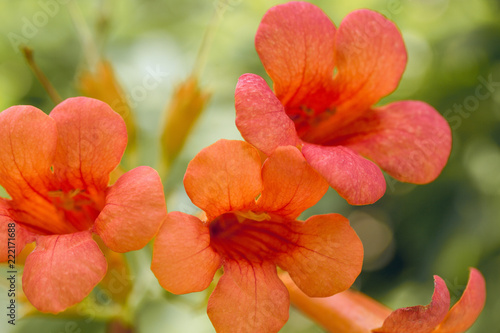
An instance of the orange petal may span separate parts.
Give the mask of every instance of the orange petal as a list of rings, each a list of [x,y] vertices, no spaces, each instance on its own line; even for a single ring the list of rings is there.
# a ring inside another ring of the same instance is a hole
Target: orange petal
[[[430,333],[443,320],[447,313],[450,305],[450,295],[445,283],[439,276],[434,276],[435,283],[434,281],[435,288],[431,303],[426,306],[416,306],[398,309],[392,312],[386,319],[382,327],[374,330],[372,332],[387,333]]]
[[[236,125],[241,134],[244,139],[268,155],[269,155],[279,146],[285,146],[287,145],[298,146],[300,143],[293,121],[288,117],[282,104],[270,89],[264,79],[254,74],[244,74],[239,78],[235,94]]]
[[[99,246],[101,250],[106,258],[108,265],[107,271],[104,277],[99,283],[99,287],[105,290],[109,291],[108,296],[115,302],[122,305],[126,304],[128,297],[134,286],[133,282],[135,278],[130,268],[130,265],[125,254],[114,252],[105,245],[100,238],[95,236],[93,238]]]
[[[371,159],[395,178],[401,181],[421,184],[433,181],[440,173],[447,161],[451,150],[451,130],[445,119],[433,108],[425,103],[417,101],[401,101],[373,110],[357,120],[353,125],[341,130],[337,134],[339,138],[337,144],[344,145]]]
[[[67,99],[55,107],[49,115],[57,122],[58,141],[56,157],[54,164],[54,172],[61,182],[62,190],[83,189],[102,191],[107,187],[110,172],[119,164],[127,143],[127,135],[125,123],[122,118],[105,103],[91,98],[83,97],[76,97]]]
[[[258,202],[259,209],[268,212],[273,212],[279,215],[294,219],[300,215],[304,210],[314,205],[321,199],[328,189],[328,184],[324,178],[311,168],[297,148],[288,146],[289,147],[278,147],[274,153],[266,160],[262,168],[263,190]]]
[[[28,199],[42,203],[47,200],[45,190],[49,184],[52,176],[50,169],[55,155],[57,140],[57,132],[55,122],[39,109],[31,106],[13,106],[0,113],[0,183],[14,200],[22,201]]]
[[[9,206],[6,200],[0,198],[0,263],[5,262],[18,256],[25,246],[25,245],[34,241],[34,235],[28,231],[20,224],[15,222],[11,217],[9,213]]]
[[[107,268],[106,260],[103,254],[93,239],[90,230],[76,233],[61,235],[41,236],[37,238],[37,245],[35,249],[27,258],[22,279],[23,289],[28,299],[38,310],[45,312],[58,313],[79,302],[85,298],[104,276]]]
[[[186,192],[194,204],[206,212],[209,220],[227,212],[235,210],[244,210],[254,206],[256,197],[262,190],[261,169],[261,161],[258,151],[247,142],[232,140],[220,140],[210,146],[201,150],[189,164],[184,177],[184,184]]]
[[[8,202],[12,209],[12,218],[17,221],[21,221],[30,230],[40,233],[54,232],[63,233],[68,231],[68,225],[59,216],[47,193],[51,188],[53,177],[51,169],[56,151],[57,141],[57,134],[56,123],[42,111],[32,106],[14,106],[0,113],[0,183],[10,195],[13,200]]]
[[[293,224],[292,226],[299,237],[294,251],[281,254],[277,260],[277,264],[283,269],[289,272],[290,276],[300,289],[310,297],[326,297],[347,289],[351,286],[361,271],[363,256],[363,246],[355,231],[351,228],[347,219],[339,214],[315,215],[302,224]]]
[[[162,287],[175,294],[181,294],[200,291],[206,289],[210,284],[213,279],[215,273],[220,266],[221,262],[219,254],[214,251],[210,245],[210,233],[207,225],[203,223],[196,217],[180,212],[172,212],[167,215],[167,218],[160,229],[154,243],[152,264],[151,269],[157,278]]]
[[[385,192],[386,186],[385,179],[379,167],[372,162],[360,156],[349,148],[338,146],[323,146],[308,144],[304,144],[302,151],[306,159],[313,168],[320,173],[337,192],[352,205],[359,205],[370,204],[375,202],[382,197]]]
[[[395,25],[382,15],[371,10],[361,9],[352,12],[345,17],[341,23],[337,32],[335,42],[335,59],[338,72],[334,79],[339,98],[334,104],[343,107],[339,112],[356,113],[352,110],[363,111],[374,104],[381,98],[389,94],[397,87],[406,65],[407,55],[401,34]]]
[[[288,291],[278,277],[274,264],[266,262],[260,263],[252,263],[245,261],[231,261],[224,262],[224,273],[208,301],[207,313],[217,332],[278,332],[288,319],[289,313],[289,298]]]
[[[107,190],[105,207],[101,212],[95,222],[94,229],[108,247],[117,252],[126,252],[141,249],[154,237],[166,216],[167,212],[161,179],[155,170],[145,165],[134,169],[121,176],[116,183]]]
[[[460,299],[451,309],[441,324],[437,328],[434,332],[451,333],[456,333],[465,332],[476,320],[480,314],[484,306],[486,297],[485,281],[484,278],[478,270],[474,268],[471,268],[468,284]]]
[[[277,96],[286,107],[300,107],[304,105],[313,109],[324,109],[331,98],[330,91],[334,69],[334,56],[335,26],[324,12],[316,6],[306,2],[292,2],[272,7],[264,16],[259,26],[255,39],[256,50],[267,72],[274,82],[274,89]]]

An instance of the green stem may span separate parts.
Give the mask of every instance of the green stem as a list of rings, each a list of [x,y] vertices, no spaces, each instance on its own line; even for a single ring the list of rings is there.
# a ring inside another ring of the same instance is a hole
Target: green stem
[[[37,65],[34,59],[33,53],[34,53],[32,49],[28,47],[24,46],[21,50],[29,66],[51,99],[56,105],[63,101],[62,99],[48,79],[45,75]]]

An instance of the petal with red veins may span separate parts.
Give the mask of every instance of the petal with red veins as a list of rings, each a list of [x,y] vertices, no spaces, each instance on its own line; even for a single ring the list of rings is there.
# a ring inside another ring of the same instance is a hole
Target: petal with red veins
[[[451,149],[451,130],[445,119],[433,108],[424,102],[414,101],[400,101],[372,110],[361,118],[356,120],[356,123],[340,131],[336,143],[346,146],[371,159],[396,179],[401,181],[420,184],[431,182],[440,174],[448,159]]]
[[[339,97],[335,104],[341,107],[340,113],[353,113],[353,116],[373,105],[381,98],[395,90],[405,69],[407,58],[405,46],[400,32],[394,24],[382,15],[371,10],[361,9],[352,12],[345,17],[338,28],[335,40],[335,59],[338,72],[334,80]]]
[[[54,173],[60,179],[62,190],[83,189],[102,191],[107,187],[110,173],[119,164],[127,143],[127,135],[125,123],[119,114],[113,111],[106,103],[88,97],[77,97],[67,99],[55,107],[49,115],[57,122],[58,140],[56,158],[54,164]]]
[[[251,209],[255,204],[255,198],[262,190],[261,169],[261,161],[258,151],[247,142],[232,140],[220,140],[199,152],[188,165],[184,178],[184,184],[186,192],[194,204],[206,212],[209,220],[229,211]]]
[[[426,306],[416,306],[398,309],[392,312],[385,320],[382,327],[374,330],[372,332],[387,333],[430,333],[445,317],[448,311],[450,304],[450,297],[449,292],[445,283],[439,276],[434,276],[434,292],[431,303]]]
[[[339,214],[315,215],[303,223],[292,225],[294,232],[300,236],[292,251],[280,254],[277,259],[278,266],[289,272],[291,278],[304,293],[311,297],[324,297],[333,295],[349,288],[355,280],[361,271],[363,259],[363,246],[355,231],[351,228],[347,219]]]
[[[236,125],[241,134],[244,139],[268,155],[269,155],[279,146],[285,146],[287,145],[298,146],[300,143],[293,121],[288,117],[282,104],[270,89],[265,81],[260,76],[252,74],[244,74],[239,78],[236,89],[235,95]]]
[[[294,219],[300,215],[304,210],[312,206],[318,202],[326,192],[328,188],[328,184],[325,179],[310,166],[297,148],[288,146],[289,147],[278,147],[274,153],[266,160],[262,168],[263,189],[257,204],[259,210],[276,213],[282,216]]]
[[[56,122],[40,110],[31,106],[14,106],[0,113],[0,183],[6,190],[12,199],[9,204],[13,209],[12,218],[17,221],[21,220],[32,230],[36,230],[44,233],[48,231],[59,233],[68,232],[68,226],[59,216],[47,192],[50,188],[53,181],[53,176],[51,169],[56,151],[57,141],[57,133]]]
[[[213,279],[215,273],[222,263],[219,254],[214,251],[210,245],[210,235],[208,226],[201,221],[196,217],[179,212],[172,212],[167,215],[167,218],[160,229],[154,243],[152,264],[151,269],[157,278],[162,287],[175,294],[181,294],[201,291],[207,288]]]
[[[31,106],[13,106],[0,113],[0,183],[14,200],[23,200],[46,201],[46,190],[52,176],[50,169],[55,155],[57,140],[57,131],[55,122],[39,109]]]
[[[9,206],[4,199],[0,198],[0,263],[5,262],[10,259],[9,254],[15,254],[16,257],[21,252],[25,245],[34,241],[34,235],[23,227],[25,226],[14,222],[9,213]],[[13,244],[15,248],[14,252],[8,252],[12,249],[8,247]]]
[[[37,245],[34,251],[27,257],[22,279],[23,289],[29,301],[40,311],[54,313],[60,312],[84,299],[105,275],[107,267],[106,259],[94,240],[90,231],[84,231],[76,233],[62,235],[40,236],[36,239]]]
[[[435,332],[457,333],[466,331],[476,320],[480,314],[485,304],[486,294],[485,282],[484,278],[477,269],[471,268],[470,271],[469,281],[459,301],[452,307],[443,321],[436,329]]]
[[[332,187],[351,205],[359,205],[370,204],[375,202],[382,197],[385,192],[386,186],[384,177],[379,167],[372,162],[364,158],[349,148],[341,146],[323,146],[308,144],[304,144],[302,151],[308,163],[325,178]]]
[[[161,180],[157,172],[150,167],[142,166],[129,171],[120,177],[116,183],[107,189],[105,205],[95,222],[94,229],[108,247],[117,252],[126,252],[141,249],[154,237],[166,216],[167,212]]]
[[[210,297],[208,302],[207,311],[209,317],[217,332],[278,332],[288,319],[289,313],[289,295],[287,289],[278,277],[274,264],[268,262],[256,263],[228,260],[224,265],[224,273]]]
[[[267,72],[273,81],[276,95],[286,107],[300,107],[306,104],[308,108],[319,109],[324,109],[331,100],[331,87],[334,68],[334,45],[336,28],[326,14],[318,7],[306,2],[292,2],[272,7],[264,16],[259,26],[255,39],[255,46],[261,60]]]

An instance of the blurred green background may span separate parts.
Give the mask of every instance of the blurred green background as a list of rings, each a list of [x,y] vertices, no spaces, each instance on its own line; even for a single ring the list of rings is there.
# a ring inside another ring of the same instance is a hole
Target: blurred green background
[[[468,267],[477,267],[485,275],[487,286],[487,301],[484,311],[470,332],[500,332],[500,133],[500,0],[375,0],[337,1],[311,1],[321,7],[338,26],[344,16],[354,9],[367,8],[381,12],[397,24],[403,35],[409,55],[408,65],[398,90],[379,103],[384,104],[393,100],[410,99],[422,100],[434,106],[449,121],[453,134],[453,149],[447,166],[435,183],[419,186],[400,183],[387,176],[387,194],[377,204],[361,207],[351,207],[332,190],[314,207],[304,213],[303,218],[315,214],[336,212],[348,217],[364,243],[366,253],[364,269],[354,286],[392,308],[429,303],[433,289],[433,275],[437,274],[447,281],[453,303],[459,298],[468,278]],[[182,178],[187,164],[199,150],[221,138],[242,139],[234,124],[234,89],[239,75],[249,72],[268,78],[255,51],[253,39],[261,18],[269,7],[285,1],[250,0],[194,1],[113,0],[71,1],[66,0],[14,1],[0,0],[0,110],[19,104],[31,104],[49,113],[54,105],[30,70],[18,48],[21,42],[33,49],[37,63],[63,98],[79,95],[75,82],[92,57],[99,53],[110,60],[129,100],[139,129],[138,156],[134,164],[158,167],[160,124],[174,87],[191,73],[205,31],[213,22],[217,23],[200,83],[212,93],[210,104],[201,116],[169,175],[162,173],[169,211],[198,212],[183,190]],[[206,292],[176,297],[162,290],[150,270],[150,248],[127,254],[134,285],[131,295],[129,319],[134,323],[137,332],[214,332],[205,312]],[[89,297],[95,300],[77,316],[50,316],[33,313],[19,320],[14,328],[8,324],[4,314],[0,323],[0,332],[106,332],[106,315],[116,310],[110,299],[99,299],[98,289]],[[291,318],[281,332],[322,332],[322,329],[291,308]],[[1,278],[0,304],[7,304],[6,280]],[[156,78],[155,88],[145,87],[144,80],[152,75]],[[93,40],[94,50],[84,43]]]

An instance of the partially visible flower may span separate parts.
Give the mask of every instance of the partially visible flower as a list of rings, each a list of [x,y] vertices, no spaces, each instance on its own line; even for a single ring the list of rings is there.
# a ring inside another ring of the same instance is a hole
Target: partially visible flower
[[[107,261],[92,236],[97,233],[107,247],[116,252],[126,252],[143,248],[155,234],[166,216],[166,209],[162,184],[156,171],[148,167],[138,167],[124,174],[112,186],[108,186],[110,172],[119,164],[127,142],[126,128],[122,118],[105,103],[91,98],[78,97],[65,100],[54,108],[49,116],[33,106],[13,106],[0,113],[0,185],[4,187],[11,198],[7,199],[0,198],[0,261],[7,261],[8,238],[16,247],[16,255],[27,243],[36,242],[36,247],[26,260],[22,280],[23,290],[29,300],[39,311],[57,313],[82,300],[106,274]]]
[[[210,297],[207,312],[217,332],[277,332],[288,319],[289,297],[287,290],[277,276],[276,265],[289,272],[293,280],[306,294],[316,297],[329,296],[349,288],[361,270],[363,253],[362,244],[346,218],[338,214],[316,215],[304,221],[295,220],[305,209],[315,204],[324,194],[328,187],[326,181],[309,166],[295,147],[279,147],[262,165],[258,150],[245,142],[221,140],[203,150],[189,163],[184,179],[185,189],[194,204],[204,210],[207,216],[206,221],[180,212],[170,212],[154,243],[152,269],[162,286],[171,293],[180,294],[204,290],[209,286],[217,270],[222,266],[225,271]]]
[[[263,64],[274,84],[274,94],[262,78],[251,73],[240,76],[235,93],[237,127],[246,140],[269,156],[278,146],[289,145],[299,147],[308,163],[323,176],[334,189],[351,204],[369,204],[378,200],[385,192],[386,184],[380,168],[399,181],[421,184],[434,180],[446,164],[451,148],[451,131],[445,119],[432,107],[420,101],[400,101],[380,107],[373,107],[380,99],[396,89],[406,64],[407,55],[401,35],[394,24],[378,13],[368,10],[358,10],[351,13],[344,19],[338,29],[319,8],[306,2],[292,2],[270,8],[262,20],[255,39],[256,49]]]
[[[328,330],[340,333],[457,333],[464,332],[473,325],[484,307],[486,295],[485,282],[483,277],[478,270],[471,268],[468,283],[459,301],[450,309],[450,295],[445,283],[439,276],[435,276],[435,288],[431,303],[426,306],[416,306],[398,309],[393,312],[381,304],[361,293],[351,290],[347,290],[331,297],[320,299],[310,298],[295,287],[288,276],[284,274],[280,276],[290,292],[291,303]]]
[[[381,327],[373,330],[374,333],[454,333],[465,332],[474,323],[481,312],[484,306],[486,295],[485,282],[483,277],[478,270],[471,268],[469,279],[467,286],[458,302],[450,309],[450,295],[445,283],[439,276],[435,276],[435,288],[431,303],[426,306],[417,306],[395,310],[387,317]]]
[[[206,107],[210,99],[211,95],[207,90],[199,85],[199,77],[193,74],[176,87],[171,100],[165,111],[166,117],[164,126],[162,130],[161,141],[165,166],[170,167],[182,149],[186,140],[190,133],[192,128],[203,111]]]

